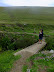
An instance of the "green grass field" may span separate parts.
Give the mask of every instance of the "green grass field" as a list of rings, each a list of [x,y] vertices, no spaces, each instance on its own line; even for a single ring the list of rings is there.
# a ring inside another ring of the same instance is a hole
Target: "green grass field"
[[[16,32],[26,32],[33,33],[34,32],[34,28],[35,28],[35,32],[38,33],[39,33],[39,30],[42,29],[43,29],[45,34],[50,35],[54,35],[54,7],[0,7],[0,31]],[[27,25],[24,25],[25,24]]]
[[[23,33],[25,32],[30,33],[34,33],[39,34],[40,29],[43,29],[44,33],[44,37],[46,35],[52,36],[47,38],[46,37],[47,47],[46,45],[46,50],[49,50],[50,47],[50,50],[54,48],[54,42],[53,44],[54,40],[54,7],[31,7],[27,6],[29,7],[23,6],[25,7],[0,7],[0,72],[5,72],[3,71],[7,72],[12,68],[14,61],[20,58],[20,56],[14,57],[13,54],[15,51],[10,50],[11,51],[5,51],[3,50],[8,50],[11,48],[12,49],[17,48],[18,50],[23,48],[35,43],[36,41],[37,43],[38,38],[37,36],[26,34]],[[54,63],[53,65],[54,61],[52,59],[47,62],[47,60],[34,60],[36,57],[37,56],[45,56],[41,54],[37,54],[39,55],[34,55],[34,59],[33,56],[31,59],[33,58],[34,64],[32,68],[31,67],[31,72],[36,72],[38,70],[38,66],[42,66],[42,62],[44,67],[41,69],[45,69],[46,65],[50,66],[47,68],[47,72],[54,72],[54,66],[53,68]],[[24,66],[23,68],[23,72],[26,72],[27,66]],[[20,34],[15,33],[17,32],[20,32]],[[41,65],[38,64],[40,63]],[[29,40],[29,44],[28,42]],[[22,41],[22,45],[21,43]],[[19,46],[19,49],[18,48]]]
[[[54,24],[54,8],[52,7],[47,7],[49,8],[45,7],[0,7],[0,22],[5,22],[3,23],[12,22],[16,22],[16,21],[23,24],[25,23],[28,24],[37,24],[41,23],[46,24]]]

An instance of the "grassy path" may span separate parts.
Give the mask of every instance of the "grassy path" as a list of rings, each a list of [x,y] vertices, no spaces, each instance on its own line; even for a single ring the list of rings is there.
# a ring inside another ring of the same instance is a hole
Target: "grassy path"
[[[4,31],[0,31],[2,33],[10,33],[21,34],[31,34],[39,36],[37,35],[39,34],[34,33],[22,32],[12,32]]]
[[[24,49],[20,51],[15,53],[14,55],[16,56],[17,55],[21,55],[22,57],[14,63],[14,66],[10,72],[22,72],[22,69],[23,65],[26,65],[26,59],[35,54],[38,52],[40,51],[38,50],[41,50],[46,44],[45,39],[43,39],[42,44],[38,44],[38,42]]]

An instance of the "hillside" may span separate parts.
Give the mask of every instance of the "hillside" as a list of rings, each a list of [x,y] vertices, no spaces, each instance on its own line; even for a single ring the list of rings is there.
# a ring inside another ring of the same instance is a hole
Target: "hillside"
[[[22,23],[36,24],[40,23],[47,24],[54,24],[54,7],[34,7],[30,6],[32,7],[27,6],[29,7],[23,6],[25,7],[0,7],[0,22],[17,22],[15,21]]]
[[[43,47],[40,45],[44,45],[43,43],[47,44],[46,45],[43,50],[54,50],[54,7],[31,7],[33,6],[29,7],[30,6],[26,7],[27,6],[22,7],[18,6],[20,7],[0,7],[0,72],[9,72],[12,67],[15,66],[13,63],[17,60],[18,60],[18,63],[16,62],[16,66],[19,66],[18,67],[14,67],[16,68],[15,69],[19,67],[20,67],[19,69],[22,70],[21,69],[21,64],[23,63],[23,65],[24,65],[22,69],[23,69],[23,72],[26,72],[25,69],[27,70],[27,67],[26,68],[25,64],[27,65],[25,59],[23,59],[28,57],[26,56],[30,57],[31,56],[30,52],[34,53],[32,55],[35,53],[36,53],[36,51],[41,47]],[[43,69],[47,70],[46,69],[49,68],[47,72],[49,71],[53,72],[52,71],[54,72],[54,66],[53,68],[54,62],[54,58],[48,60],[48,58],[47,58],[46,59],[44,54],[40,54],[40,51],[38,55],[34,55],[35,56],[31,57],[31,60],[33,61],[31,61],[33,64],[33,68],[31,68],[32,72],[36,72],[35,69],[35,67],[37,71],[39,65],[40,67],[39,67],[40,71],[38,72],[42,72],[41,70]],[[43,30],[43,35],[44,37],[42,41],[42,44],[40,44],[37,42],[39,39],[38,34],[39,36],[39,32],[41,31],[42,28]],[[26,51],[24,52],[21,53],[23,53],[21,57],[21,54],[16,56],[16,58],[13,54],[16,52],[18,53],[19,50],[21,52],[20,50],[24,49],[24,47]],[[38,56],[38,59],[40,55],[40,58],[44,58],[44,60],[42,59],[43,60],[35,60],[36,59],[36,56]],[[37,64],[41,63],[43,66]],[[48,67],[46,68],[45,65],[48,65]],[[28,47],[29,45],[29,49],[27,49]],[[35,63],[32,62],[34,62],[34,59],[35,61]],[[32,45],[33,43],[34,45],[34,46]],[[37,50],[35,49],[37,48]],[[41,69],[40,68],[41,67],[42,67]],[[14,71],[16,72],[18,71]],[[19,70],[18,72],[20,72]],[[46,71],[42,71],[44,72]],[[31,45],[33,46],[30,46]],[[46,56],[47,57],[47,54]],[[23,56],[25,57],[22,57]],[[29,68],[29,65],[28,66]]]

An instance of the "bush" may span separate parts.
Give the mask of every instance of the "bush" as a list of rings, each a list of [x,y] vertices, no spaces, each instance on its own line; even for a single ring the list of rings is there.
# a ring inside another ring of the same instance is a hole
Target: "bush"
[[[54,50],[54,37],[52,35],[51,37],[47,37],[46,40],[47,44],[45,48],[45,49],[50,50],[52,50],[50,49]]]
[[[36,36],[26,34],[22,35],[24,34],[19,35],[15,34],[5,34],[2,36],[1,34],[0,41],[0,45],[2,48],[2,50],[16,50],[20,48],[24,48],[35,43],[36,41],[37,43],[38,37]]]
[[[2,47],[0,47],[0,53],[2,51]]]
[[[8,47],[11,43],[10,38],[9,40],[8,36],[6,36],[2,37],[2,39],[0,41],[1,44],[0,45],[1,45],[3,50],[8,50]]]

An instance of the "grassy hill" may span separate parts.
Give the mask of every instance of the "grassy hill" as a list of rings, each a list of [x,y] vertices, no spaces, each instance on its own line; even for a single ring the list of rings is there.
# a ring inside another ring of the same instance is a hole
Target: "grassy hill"
[[[54,7],[34,7],[30,6],[32,7],[27,6],[29,7],[23,6],[25,7],[0,7],[0,31],[4,31],[17,32],[29,32],[33,33],[34,31],[34,27],[37,34],[38,33],[40,29],[44,29],[46,35],[47,34],[51,34],[52,35],[54,31]],[[27,25],[24,25],[25,24]]]
[[[0,22],[9,22],[7,21],[11,22],[14,21],[12,22],[17,22],[15,21],[22,23],[36,24],[40,23],[47,24],[54,24],[54,7],[31,7],[27,6],[29,7],[23,6],[25,7],[0,7]]]
[[[44,35],[53,35],[51,36],[46,38],[47,45],[46,45],[45,49],[54,49],[54,42],[53,44],[54,40],[54,7],[29,7],[23,6],[25,7],[0,7],[0,71],[3,72],[3,71],[7,72],[9,72],[7,71],[11,69],[14,62],[16,60],[20,58],[20,56],[14,57],[13,54],[15,51],[12,50],[17,50],[18,48],[18,51],[28,46],[33,44],[38,41],[38,36],[34,35],[31,34],[31,35],[25,33],[24,35],[24,32],[30,33],[34,33],[34,32],[38,34],[40,29],[43,29],[44,33]],[[49,65],[51,65],[50,62]],[[52,66],[53,68],[53,63]],[[21,34],[18,34],[19,33]]]

